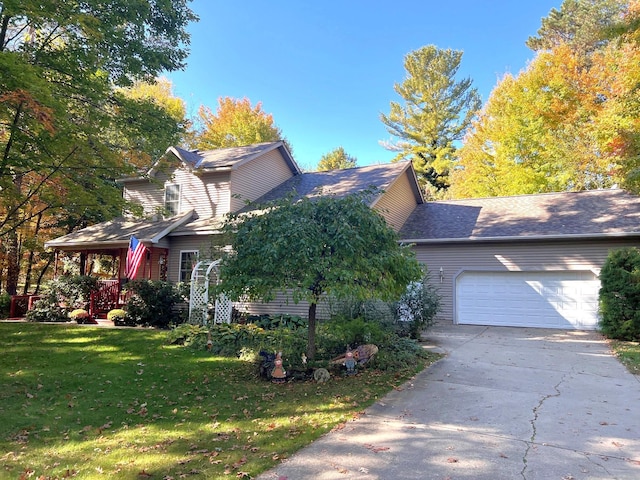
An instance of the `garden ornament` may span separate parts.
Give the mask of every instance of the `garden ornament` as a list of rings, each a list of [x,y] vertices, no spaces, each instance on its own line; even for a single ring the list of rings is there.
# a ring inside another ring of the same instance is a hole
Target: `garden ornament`
[[[354,357],[353,353],[350,349],[346,353],[344,364],[346,368],[346,371],[347,375],[354,375],[356,372],[356,361]]]
[[[286,372],[283,367],[282,356],[281,352],[277,352],[274,363],[274,367],[271,374],[272,382],[277,383],[284,383],[286,379]]]
[[[328,370],[324,368],[319,368],[314,371],[313,377],[314,375],[314,380],[319,383],[323,383],[327,382],[330,378],[330,374]]]

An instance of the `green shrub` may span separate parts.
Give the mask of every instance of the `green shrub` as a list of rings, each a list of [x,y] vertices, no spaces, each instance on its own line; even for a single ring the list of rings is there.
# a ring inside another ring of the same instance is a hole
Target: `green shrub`
[[[599,294],[600,320],[600,328],[607,337],[623,340],[640,340],[640,251],[636,248],[625,248],[610,252],[600,273],[601,287]]]
[[[421,282],[416,282],[409,285],[406,292],[396,304],[396,318],[400,331],[406,329],[410,338],[419,339],[422,332],[425,328],[433,325],[436,315],[440,309],[441,300],[435,288],[430,285],[427,277]]]
[[[246,317],[246,323],[251,323],[267,330],[277,329],[283,327],[292,329],[301,328],[307,328],[308,322],[307,320],[299,316],[283,314],[277,315],[266,315],[251,315]]]
[[[349,319],[342,317],[335,317],[330,320],[319,322],[317,329],[317,355],[313,362],[309,361],[305,364],[303,358],[307,348],[307,328],[291,328],[291,322],[282,322],[286,325],[272,328],[280,316],[260,316],[246,319],[257,323],[225,323],[208,326],[187,324],[179,325],[171,330],[168,337],[170,343],[180,344],[201,350],[207,349],[207,341],[211,339],[210,351],[216,355],[249,358],[259,363],[261,358],[260,353],[264,352],[268,356],[282,351],[286,370],[304,372],[311,367],[328,367],[331,360],[345,353],[348,348],[354,349],[360,345],[373,344],[380,350],[368,366],[381,370],[400,370],[417,367],[426,354],[416,340],[398,336],[391,322],[368,321],[362,318]],[[257,324],[265,325],[270,328],[262,328]]]
[[[176,305],[184,300],[182,288],[169,282],[159,281],[139,280],[141,281],[132,281],[126,284],[126,289],[134,292],[126,306],[126,324],[166,328],[171,324],[182,324],[186,319],[176,311]]]
[[[324,358],[331,358],[344,353],[349,348],[354,348],[359,345],[368,344],[374,344],[378,345],[385,341],[386,337],[392,333],[389,324],[385,325],[374,321],[366,321],[361,318],[351,319],[346,319],[339,317],[335,317],[328,321],[320,323],[317,332],[317,352]]]
[[[171,329],[168,334],[168,342],[171,344],[176,344],[193,347],[198,349],[202,349],[206,348],[207,344],[209,328],[205,326],[186,323],[183,323]]]
[[[70,276],[62,276],[57,279],[50,282],[48,288],[57,294],[60,303],[64,303],[70,308],[74,309],[79,308],[85,309],[89,306],[91,292],[97,289],[98,278],[84,275],[72,275]]]
[[[32,309],[26,313],[26,320],[33,322],[67,322],[71,319],[68,317],[69,309],[61,306],[57,292],[53,290],[49,290],[40,300],[36,301]]]
[[[394,335],[388,337],[386,342],[378,346],[379,350],[371,363],[371,367],[379,370],[390,371],[402,370],[418,366],[422,359],[427,357],[427,353],[416,340]]]

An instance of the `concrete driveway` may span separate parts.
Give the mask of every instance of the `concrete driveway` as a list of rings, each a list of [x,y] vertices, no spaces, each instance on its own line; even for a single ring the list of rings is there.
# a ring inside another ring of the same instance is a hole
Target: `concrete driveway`
[[[445,358],[368,409],[360,419],[347,423],[343,429],[329,433],[276,468],[259,476],[259,480],[398,479],[478,480],[517,479],[535,480],[640,479],[640,379],[628,373],[614,357],[602,337],[594,332],[471,326],[436,326],[426,335],[429,341],[448,354]]]

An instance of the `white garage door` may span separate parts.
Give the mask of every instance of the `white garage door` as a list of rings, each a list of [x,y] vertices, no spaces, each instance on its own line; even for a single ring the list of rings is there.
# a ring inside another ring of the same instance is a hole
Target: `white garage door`
[[[598,292],[601,284],[595,274],[589,271],[517,272],[488,272],[468,271],[459,275],[456,280],[456,319],[458,324],[466,324],[573,329],[596,329],[598,324]]]

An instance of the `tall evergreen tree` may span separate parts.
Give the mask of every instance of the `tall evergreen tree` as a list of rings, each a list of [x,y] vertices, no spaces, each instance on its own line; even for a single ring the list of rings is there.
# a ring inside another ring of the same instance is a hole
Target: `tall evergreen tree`
[[[561,45],[569,45],[575,53],[586,55],[604,46],[608,42],[607,31],[619,21],[628,4],[628,0],[564,0],[559,10],[552,8],[548,16],[542,19],[541,27],[538,31],[536,36],[529,37],[526,43],[528,47],[535,51],[551,50]]]
[[[396,143],[384,145],[390,150],[399,152],[394,160],[410,158],[414,163],[419,180],[423,186],[429,185],[437,190],[446,190],[449,186],[449,174],[455,158],[456,142],[462,139],[474,115],[481,105],[481,99],[476,89],[472,87],[472,80],[468,78],[456,80],[462,57],[462,52],[449,49],[444,50],[429,44],[405,56],[404,65],[407,75],[403,83],[395,84],[394,89],[405,103],[391,102],[389,115],[381,114],[380,118],[392,135],[399,138]]]

